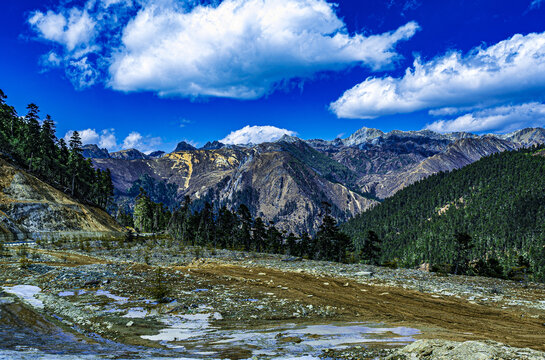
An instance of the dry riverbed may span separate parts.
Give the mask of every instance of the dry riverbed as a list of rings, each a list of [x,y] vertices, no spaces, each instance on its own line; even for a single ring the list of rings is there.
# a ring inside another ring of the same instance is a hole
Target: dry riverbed
[[[458,341],[492,340],[514,347],[545,351],[545,289],[543,284],[523,283],[475,277],[441,276],[416,270],[390,269],[360,265],[346,265],[240,252],[175,249],[166,243],[154,247],[90,247],[85,250],[30,248],[30,263],[21,265],[14,247],[11,251],[14,256],[0,259],[0,334],[3,350],[12,355],[31,349],[58,356],[79,356],[131,358],[160,358],[174,356],[180,358],[241,359],[381,358],[396,356],[396,349],[420,339],[438,339]],[[157,301],[157,287],[168,290],[162,302]]]

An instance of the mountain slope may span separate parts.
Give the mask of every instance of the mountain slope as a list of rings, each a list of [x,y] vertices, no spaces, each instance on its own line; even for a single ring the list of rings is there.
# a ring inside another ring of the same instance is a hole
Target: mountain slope
[[[165,181],[177,187],[177,196],[180,201],[185,195],[189,195],[197,207],[206,201],[212,202],[217,206],[225,205],[234,209],[243,203],[248,206],[253,215],[262,217],[266,220],[275,222],[280,228],[294,232],[311,231],[318,226],[319,216],[322,200],[332,204],[335,216],[340,219],[347,219],[377,203],[357,193],[335,180],[335,176],[349,176],[350,171],[320,154],[304,143],[290,144],[280,142],[263,144],[249,148],[239,147],[222,148],[211,150],[193,150],[174,152],[157,159],[128,160],[110,159],[93,159],[94,165],[102,169],[109,168],[112,173],[112,180],[122,202],[131,202],[127,192],[134,182],[144,175],[150,176],[158,181]],[[313,165],[321,170],[314,169],[303,161],[308,156],[314,156]]]
[[[374,174],[362,176],[359,182],[362,190],[368,192],[373,193],[380,198],[386,198],[391,196],[405,187],[438,172],[449,171],[461,168],[475,162],[485,156],[500,152],[517,149],[520,145],[493,137],[483,137],[479,138],[463,138],[450,144],[444,151],[424,159],[419,162],[385,174]]]
[[[524,149],[517,151],[509,151],[491,155],[461,169],[446,173],[436,174],[407,187],[369,211],[357,216],[343,225],[343,230],[349,234],[360,248],[369,229],[375,231],[384,242],[383,260],[390,260],[397,257],[404,265],[413,266],[423,262],[440,263],[451,263],[457,255],[454,245],[454,233],[467,232],[473,237],[475,246],[471,251],[471,259],[499,258],[504,266],[514,266],[519,256],[527,257],[538,277],[545,278],[545,158],[533,155],[536,149]]]
[[[217,141],[211,142],[198,150],[182,141],[175,152],[154,157],[132,150],[117,152],[105,158],[95,146],[88,152],[98,154],[93,160],[96,167],[102,169],[111,168],[114,184],[122,204],[131,204],[139,191],[137,180],[142,176],[148,176],[158,182],[166,182],[176,187],[177,197],[165,204],[172,208],[184,196],[189,194],[199,207],[205,201],[213,201],[233,208],[243,203],[249,206],[255,216],[263,216],[268,220],[282,222],[287,230],[293,224],[296,230],[314,228],[321,200],[334,204],[335,215],[342,220],[365,209],[371,204],[365,198],[388,198],[401,189],[434,173],[456,169],[474,162],[482,157],[498,152],[515,149],[545,140],[545,129],[526,129],[505,135],[483,136],[467,133],[440,134],[428,130],[414,131],[393,131],[386,133],[376,129],[362,128],[347,138],[330,141],[322,140],[302,140],[288,135],[275,142],[241,146],[223,144]],[[273,182],[279,180],[292,184],[288,197],[285,192],[271,196],[278,185]],[[289,216],[295,207],[297,215]],[[297,166],[292,166],[293,161],[297,161]],[[133,191],[127,192],[134,185]]]
[[[95,238],[120,236],[123,229],[105,212],[97,208],[80,204],[61,192],[22,170],[16,168],[0,158],[0,240],[11,241],[29,239],[84,238],[95,237]]]

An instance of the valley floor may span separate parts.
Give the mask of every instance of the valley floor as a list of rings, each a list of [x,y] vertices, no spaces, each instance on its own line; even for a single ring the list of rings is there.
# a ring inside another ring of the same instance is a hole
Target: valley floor
[[[525,283],[477,277],[442,276],[417,270],[383,268],[357,264],[341,264],[303,260],[272,255],[192,248],[180,249],[160,242],[153,247],[140,245],[107,247],[88,247],[86,251],[70,249],[33,248],[29,250],[30,263],[21,263],[13,247],[11,257],[0,258],[0,317],[0,337],[6,352],[35,348],[50,353],[57,351],[68,356],[75,351],[105,355],[114,352],[121,357],[159,357],[177,354],[192,358],[284,358],[288,355],[305,360],[318,356],[333,358],[381,358],[418,339],[469,340],[492,340],[514,347],[545,351],[545,284]],[[46,334],[51,337],[50,345],[31,343],[35,333]],[[168,292],[165,303],[159,303],[152,298],[160,289]],[[18,336],[7,342],[3,338],[9,329],[19,329]],[[62,347],[63,341],[79,345]],[[15,301],[11,293],[27,302]],[[545,353],[535,353],[533,358],[538,359]],[[338,346],[351,343],[346,349]],[[162,274],[155,272],[160,266]]]

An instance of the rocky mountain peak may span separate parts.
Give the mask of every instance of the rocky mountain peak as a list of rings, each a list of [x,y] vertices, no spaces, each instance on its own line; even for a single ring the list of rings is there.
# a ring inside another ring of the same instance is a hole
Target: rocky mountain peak
[[[383,131],[377,129],[364,127],[355,132],[343,141],[344,145],[349,146],[353,146],[372,141],[385,135]]]
[[[196,148],[192,145],[184,141],[182,141],[178,143],[174,151],[175,152],[183,151],[187,151],[196,150]]]
[[[280,139],[279,139],[274,142],[282,142],[293,143],[302,142],[302,140],[297,137],[284,134]]]
[[[149,157],[145,154],[136,149],[132,148],[132,149],[123,150],[110,154],[110,157],[114,159],[130,160],[149,159]]]
[[[163,151],[156,151],[149,153],[147,156],[151,158],[159,158],[163,157],[166,153]]]
[[[110,158],[110,155],[107,149],[101,149],[95,144],[89,144],[82,147],[83,151],[83,155],[85,158],[89,158],[106,159]]]
[[[218,141],[214,141],[212,142],[208,142],[200,149],[203,150],[216,150],[225,147],[225,144],[222,143]]]
[[[530,146],[545,143],[545,128],[526,128],[524,129],[518,130],[508,134],[497,136],[503,139],[518,143],[523,146]]]

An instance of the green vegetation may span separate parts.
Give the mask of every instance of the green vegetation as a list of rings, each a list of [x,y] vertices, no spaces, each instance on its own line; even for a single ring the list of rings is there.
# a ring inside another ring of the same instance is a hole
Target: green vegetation
[[[176,200],[177,190],[177,186],[166,182],[167,181],[159,181],[150,176],[145,174],[133,183],[127,192],[128,196],[134,197],[138,196],[142,188],[149,197],[151,201],[163,204],[170,209],[173,209],[179,205],[178,201]]]
[[[310,167],[322,176],[330,181],[344,184],[350,187],[357,181],[356,176],[353,171],[322,153],[303,143],[296,143],[282,142],[281,145],[284,150],[289,153],[297,159]]]
[[[135,227],[139,232],[150,233],[162,231],[166,228],[171,215],[167,208],[161,203],[157,203],[153,202],[142,188],[140,188],[140,194],[137,196],[134,208],[133,222]]]
[[[160,303],[168,302],[168,297],[172,295],[172,288],[168,285],[168,280],[162,268],[158,267],[154,272],[154,275],[150,286],[148,290],[149,295],[155,300]]]
[[[282,254],[319,260],[346,261],[349,255],[347,251],[350,247],[350,238],[341,232],[336,221],[331,215],[331,207],[328,203],[323,204],[324,215],[322,224],[314,237],[304,234],[297,236],[292,233],[287,234],[281,231],[271,222],[267,225],[260,217],[254,218],[246,205],[241,204],[235,212],[224,206],[218,210],[211,204],[207,202],[200,209],[195,209],[189,197],[186,196],[181,206],[171,213],[167,208],[150,200],[145,191],[142,189],[137,199],[133,215],[122,212],[123,220],[127,223],[134,224],[134,228],[140,232],[168,232],[179,246],[193,246],[197,248],[220,248],[236,250],[264,252]],[[123,241],[129,242],[136,237],[129,231]]]
[[[80,201],[105,208],[111,203],[113,195],[113,187],[109,170],[103,171],[94,169],[90,160],[86,160],[83,156],[81,139],[78,132],[74,132],[68,144],[62,139],[57,139],[55,132],[55,124],[50,116],[40,119],[38,106],[32,103],[27,106],[27,114],[21,117],[16,112],[14,108],[5,102],[6,96],[0,89],[0,154],[9,161],[28,171],[37,177]]]
[[[544,148],[533,148],[495,154],[459,170],[433,175],[404,189],[374,208],[343,224],[342,228],[353,240],[357,251],[364,250],[369,231],[373,231],[382,241],[380,260],[383,263],[399,259],[401,265],[411,267],[423,263],[432,263],[435,269],[468,274],[478,274],[490,276],[531,275],[534,279],[545,280],[545,157],[533,156]]]

